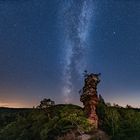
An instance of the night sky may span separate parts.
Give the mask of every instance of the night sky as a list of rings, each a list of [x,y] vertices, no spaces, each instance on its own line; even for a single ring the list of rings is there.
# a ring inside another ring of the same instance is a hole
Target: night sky
[[[17,107],[32,107],[37,105],[42,98],[50,98],[58,103],[72,103],[81,105],[78,91],[83,87],[83,76],[82,74],[86,69],[88,72],[101,73],[101,82],[98,87],[98,93],[102,95],[106,102],[116,103],[124,106],[127,104],[131,105],[135,107],[140,107],[139,103],[140,99],[140,1],[136,0],[0,0],[0,106]]]

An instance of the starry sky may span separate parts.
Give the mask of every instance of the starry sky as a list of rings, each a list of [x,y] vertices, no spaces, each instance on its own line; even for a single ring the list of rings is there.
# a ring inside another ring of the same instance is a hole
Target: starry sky
[[[123,106],[129,104],[135,107],[140,107],[139,103],[140,97],[140,17],[140,1],[136,0],[131,1],[127,0],[74,0],[1,0],[0,3],[0,106],[17,107],[32,107],[37,105],[44,98],[50,98],[58,103],[72,103],[81,105],[78,91],[83,87],[83,73],[86,69],[88,72],[101,73],[101,82],[98,87],[98,93],[102,95],[106,102],[116,103]]]

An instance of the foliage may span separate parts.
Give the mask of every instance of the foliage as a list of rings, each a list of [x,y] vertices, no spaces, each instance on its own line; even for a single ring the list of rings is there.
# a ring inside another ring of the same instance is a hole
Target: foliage
[[[100,102],[98,105],[97,109],[97,113],[99,117],[100,121],[99,126],[102,130],[106,131],[112,138],[112,140],[139,140],[140,138],[139,131],[140,133],[140,110],[135,109],[131,107],[132,108],[123,108],[115,104],[113,105],[115,106],[107,106],[107,105]]]
[[[82,108],[78,106],[74,105],[54,105],[46,109],[49,111],[50,115],[48,118],[48,116],[44,110],[45,109],[40,109],[36,108],[31,110],[26,116],[17,114],[15,118],[12,122],[6,123],[6,124],[0,131],[0,140],[33,140],[31,139],[38,140],[55,140],[58,136],[60,140],[60,138],[70,132],[74,131],[78,133],[80,133],[83,131],[88,131],[92,128],[91,127],[86,118]]]
[[[0,140],[46,140],[67,139],[68,136],[72,138],[74,134],[79,135],[85,132],[90,132],[94,128],[89,123],[86,117],[82,108],[78,106],[70,104],[62,104],[58,105],[53,105],[45,109],[36,108],[32,109],[14,109],[0,108]],[[140,110],[131,107],[123,108],[115,104],[113,106],[109,106],[105,104],[101,96],[100,101],[97,108],[97,112],[99,119],[99,128],[104,131],[110,135],[112,140],[139,140],[140,138],[139,131],[140,133]]]
[[[55,105],[55,102],[50,99],[48,99],[44,98],[44,99],[40,101],[40,105],[36,107],[42,109],[47,109],[47,108],[52,106]]]

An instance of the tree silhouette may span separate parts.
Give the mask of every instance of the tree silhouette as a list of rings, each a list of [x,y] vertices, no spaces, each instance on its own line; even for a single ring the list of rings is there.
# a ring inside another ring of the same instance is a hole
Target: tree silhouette
[[[40,101],[40,105],[36,108],[43,109],[47,109],[47,108],[52,106],[55,105],[55,102],[53,101],[49,98],[50,99],[45,98],[44,99]]]

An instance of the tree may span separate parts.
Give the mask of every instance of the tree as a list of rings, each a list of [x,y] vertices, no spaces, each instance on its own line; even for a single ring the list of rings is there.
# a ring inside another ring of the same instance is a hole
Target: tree
[[[55,105],[55,102],[53,101],[49,98],[50,99],[45,98],[44,99],[40,101],[40,105],[38,106],[37,107],[37,108],[42,109],[47,109],[47,108],[52,106]]]
[[[101,95],[100,93],[99,95],[99,102],[104,104],[105,106],[105,102],[102,96]]]
[[[105,111],[104,122],[104,126],[105,128],[108,132],[110,134],[113,136],[114,136],[118,133],[120,126],[120,115],[118,111],[114,108],[106,108]]]

